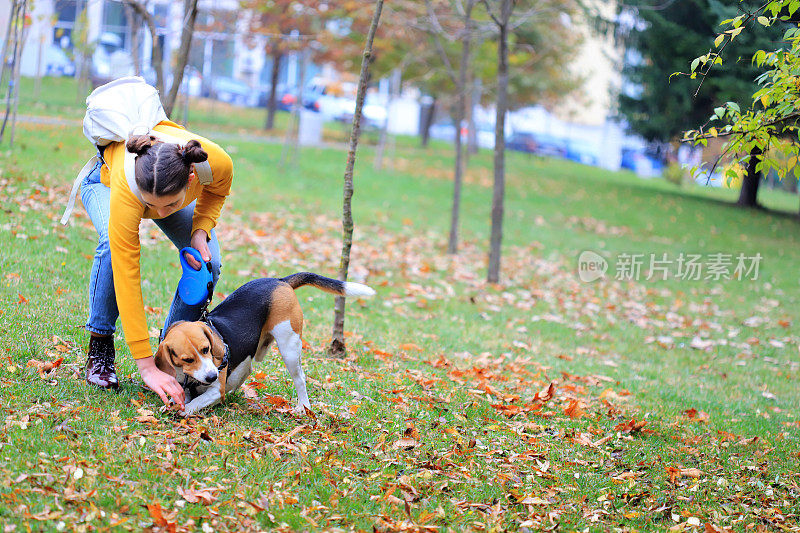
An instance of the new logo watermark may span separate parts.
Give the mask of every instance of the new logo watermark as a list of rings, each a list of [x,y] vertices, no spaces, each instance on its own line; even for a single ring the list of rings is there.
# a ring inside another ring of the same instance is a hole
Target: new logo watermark
[[[614,270],[614,279],[621,281],[644,281],[672,279],[694,281],[709,280],[713,281],[728,280],[757,280],[763,256],[759,253],[752,255],[741,253],[719,253],[697,254],[682,252],[671,256],[667,253],[619,253],[611,259]],[[581,281],[589,283],[605,277],[611,263],[597,252],[586,250],[578,256],[578,276]]]
[[[595,252],[586,250],[582,252],[578,258],[578,276],[581,281],[588,283],[595,281],[603,277],[608,269],[608,264],[607,260]]]

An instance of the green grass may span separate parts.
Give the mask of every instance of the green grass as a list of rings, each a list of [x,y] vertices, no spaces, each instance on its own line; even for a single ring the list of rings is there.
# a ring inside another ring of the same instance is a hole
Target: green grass
[[[304,365],[317,420],[291,418],[279,399],[293,400],[294,389],[276,353],[249,381],[250,398],[240,391],[201,418],[184,421],[158,411],[158,398],[143,390],[120,333],[117,363],[125,377],[119,395],[87,388],[80,372],[88,337],[81,328],[89,309],[85,291],[96,234],[80,207],[66,229],[57,224],[70,181],[92,150],[74,127],[18,125],[17,145],[0,162],[0,409],[0,521],[45,530],[80,528],[141,529],[160,524],[155,506],[180,530],[323,529],[463,529],[663,530],[677,524],[690,530],[706,523],[738,530],[797,528],[800,406],[798,348],[798,198],[768,190],[760,198],[772,211],[746,211],[731,206],[736,191],[684,188],[564,162],[509,154],[502,284],[484,284],[491,198],[491,152],[470,159],[461,212],[461,250],[456,258],[445,254],[452,188],[450,147],[435,143],[425,152],[411,139],[399,139],[386,169],[373,171],[371,148],[360,151],[356,167],[354,209],[356,228],[351,274],[379,290],[376,299],[348,302],[348,359],[325,358],[332,316],[332,299],[309,288],[297,291],[306,317]],[[198,122],[197,132],[219,140],[235,160],[235,184],[218,229],[223,255],[222,296],[251,278],[309,270],[333,276],[338,266],[343,149],[302,149],[296,165],[280,167],[282,146],[251,142],[259,123],[214,115]],[[613,280],[620,254],[718,253],[762,255],[758,280]],[[175,252],[150,223],[141,267],[151,327],[160,327],[179,273]],[[590,284],[577,280],[577,255],[587,249],[608,258],[610,277]],[[52,96],[41,112],[79,119],[81,110]],[[64,363],[43,379],[27,363],[60,358]],[[539,405],[534,395],[555,381],[555,397]],[[192,492],[205,488],[211,503],[193,502]],[[706,349],[691,348],[694,337],[710,343]],[[397,442],[410,437],[418,444],[405,450]],[[647,424],[631,433],[629,420]],[[575,401],[583,414],[565,408]]]

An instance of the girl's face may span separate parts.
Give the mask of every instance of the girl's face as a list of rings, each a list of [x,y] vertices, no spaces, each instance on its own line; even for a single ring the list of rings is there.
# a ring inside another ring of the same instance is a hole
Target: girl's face
[[[172,195],[166,195],[160,196],[150,193],[144,191],[140,191],[141,196],[148,208],[155,210],[160,218],[164,218],[178,211],[183,205],[188,187],[192,182],[194,178],[194,167],[192,164],[188,181],[186,187],[182,190]]]
[[[154,194],[141,191],[141,195],[147,207],[157,212],[159,217],[164,218],[178,211],[183,205],[186,194],[186,188],[175,194],[171,195],[158,196]]]

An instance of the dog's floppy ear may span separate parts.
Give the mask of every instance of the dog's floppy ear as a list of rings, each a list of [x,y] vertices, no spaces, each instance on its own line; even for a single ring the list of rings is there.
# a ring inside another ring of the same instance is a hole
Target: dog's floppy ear
[[[215,362],[221,363],[225,352],[225,347],[221,338],[212,332],[211,328],[207,324],[203,323],[201,325],[207,338],[208,338],[211,348],[212,356]]]
[[[158,369],[172,376],[176,376],[176,372],[169,353],[166,340],[163,340],[160,344],[154,358],[156,366]]]

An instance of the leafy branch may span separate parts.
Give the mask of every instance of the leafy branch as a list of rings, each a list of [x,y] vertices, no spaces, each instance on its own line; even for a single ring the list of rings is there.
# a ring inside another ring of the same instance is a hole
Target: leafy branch
[[[784,33],[782,40],[784,46],[773,51],[757,50],[753,53],[752,62],[758,69],[765,69],[755,80],[760,88],[753,94],[751,106],[743,111],[736,102],[728,102],[714,109],[714,114],[699,129],[686,131],[682,141],[707,147],[709,139],[723,137],[729,139],[708,173],[712,173],[723,159],[733,153],[745,155],[739,159],[734,159],[725,172],[728,181],[739,178],[745,171],[744,162],[755,172],[766,172],[773,169],[781,179],[791,171],[800,176],[798,161],[800,146],[796,141],[800,116],[800,28],[796,24]],[[722,52],[729,43],[755,22],[766,28],[780,22],[791,22],[794,15],[800,8],[800,0],[771,0],[752,12],[746,12],[720,23],[729,28],[718,34],[713,44],[720,50],[716,53],[710,52],[693,60],[690,67],[691,77],[701,76],[700,87],[714,66],[722,63]],[[720,127],[711,124],[719,121]],[[753,165],[754,156],[757,160]]]

